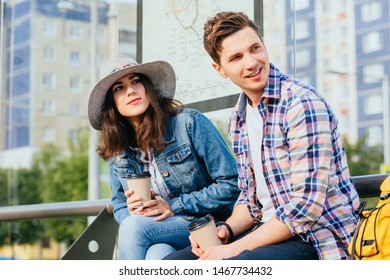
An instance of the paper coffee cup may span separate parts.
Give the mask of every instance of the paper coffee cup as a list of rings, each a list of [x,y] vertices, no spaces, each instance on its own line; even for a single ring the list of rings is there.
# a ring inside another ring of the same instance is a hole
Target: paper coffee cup
[[[215,226],[214,220],[212,216],[208,214],[208,215],[194,221],[189,224],[188,229],[190,233],[198,244],[200,248],[204,251],[211,247],[221,245],[222,243],[220,239],[218,238],[217,233],[216,224]]]
[[[144,203],[147,201],[151,200],[151,177],[150,173],[145,173],[141,174],[131,174],[126,177],[128,189],[134,191],[134,195],[142,197],[141,198],[141,202]]]

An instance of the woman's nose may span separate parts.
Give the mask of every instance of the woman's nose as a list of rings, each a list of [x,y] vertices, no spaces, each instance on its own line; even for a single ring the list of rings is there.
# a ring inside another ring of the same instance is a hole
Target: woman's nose
[[[126,91],[126,95],[128,96],[136,94],[135,93],[134,89],[132,87],[128,87]]]

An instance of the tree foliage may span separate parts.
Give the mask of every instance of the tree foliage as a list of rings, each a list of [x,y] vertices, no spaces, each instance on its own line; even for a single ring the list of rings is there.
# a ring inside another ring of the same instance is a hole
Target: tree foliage
[[[39,171],[35,169],[19,169],[17,170],[9,169],[7,170],[1,170],[0,181],[1,183],[0,188],[2,193],[6,194],[6,197],[2,196],[1,198],[3,205],[16,205],[37,204],[42,203],[41,195],[39,187],[39,183],[41,179],[41,175]],[[33,244],[42,237],[43,227],[39,220],[23,220],[18,222],[12,221],[0,221],[0,244]]]
[[[375,146],[369,147],[367,144],[367,136],[364,136],[354,143],[351,143],[346,139],[343,140],[343,146],[346,152],[348,160],[348,164],[351,176],[369,175],[372,174],[380,174],[380,167],[383,162],[383,154],[382,150],[380,146]]]
[[[43,177],[42,184],[42,193],[45,203],[73,201],[83,200],[87,199],[88,183],[88,135],[87,131],[80,131],[79,136],[76,142],[69,141],[69,149],[66,154],[61,153],[53,144],[49,144],[43,147],[41,151],[34,159],[33,166],[40,169]],[[87,218],[77,218],[72,217],[68,218],[47,219],[46,224],[47,228],[46,233],[48,237],[52,237],[59,242],[64,242],[69,245],[74,242],[87,225]]]
[[[38,153],[34,156],[31,169],[7,170],[0,170],[0,206],[33,204],[59,202],[75,201],[87,199],[88,181],[88,130],[80,130],[79,137],[76,141],[69,141],[69,147],[66,151],[61,150],[53,144],[47,144],[43,145]],[[87,226],[87,217],[77,218],[71,217],[69,218],[43,219],[37,219],[17,221],[0,221],[0,245],[5,244],[31,244],[46,238],[52,238],[58,242],[64,242],[69,245],[74,242],[77,238]]]

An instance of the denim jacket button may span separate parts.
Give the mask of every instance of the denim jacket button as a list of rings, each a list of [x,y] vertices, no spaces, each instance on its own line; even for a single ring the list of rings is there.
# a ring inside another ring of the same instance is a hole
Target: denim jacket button
[[[169,175],[168,171],[164,171],[163,174],[164,177],[167,177]]]

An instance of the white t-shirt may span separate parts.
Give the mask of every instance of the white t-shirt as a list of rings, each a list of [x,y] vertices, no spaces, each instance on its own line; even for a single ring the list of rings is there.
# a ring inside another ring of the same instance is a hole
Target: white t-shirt
[[[262,152],[261,148],[263,135],[263,121],[257,108],[258,107],[253,108],[248,102],[246,112],[247,116],[246,120],[246,124],[249,140],[249,149],[252,158],[256,183],[256,191],[257,197],[263,207],[262,210],[263,215],[262,222],[265,222],[269,219],[274,215],[275,211],[265,180],[263,171],[262,160]]]

